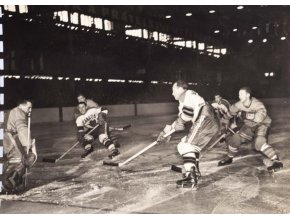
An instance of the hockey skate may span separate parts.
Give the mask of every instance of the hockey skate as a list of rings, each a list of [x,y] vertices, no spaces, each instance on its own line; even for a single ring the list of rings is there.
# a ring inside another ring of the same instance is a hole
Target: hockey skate
[[[188,172],[183,176],[184,178],[180,180],[177,180],[176,182],[177,188],[191,188],[195,190],[197,189],[197,183],[199,176],[197,174],[195,167],[193,167],[191,171],[192,172]]]
[[[120,154],[119,150],[116,148],[112,150],[111,154],[108,155],[109,158],[112,159]]]
[[[264,159],[263,162],[265,166],[266,166],[269,173],[273,173],[278,171],[283,168],[283,163],[278,159],[276,160]]]
[[[90,146],[92,147],[87,150],[85,150],[85,151],[81,156],[82,159],[86,158],[89,154],[93,152],[94,150],[93,146]]]
[[[222,160],[218,162],[218,166],[222,166],[231,164],[233,160],[233,158],[227,156],[227,157]]]

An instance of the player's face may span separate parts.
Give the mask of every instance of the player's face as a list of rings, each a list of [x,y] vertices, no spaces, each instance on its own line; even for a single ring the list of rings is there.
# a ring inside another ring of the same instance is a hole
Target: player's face
[[[249,93],[248,93],[244,90],[240,90],[239,93],[239,98],[242,103],[246,102],[249,98]]]
[[[176,82],[172,87],[172,94],[176,100],[179,100],[181,95],[184,91],[182,87],[178,87],[176,84]]]
[[[77,98],[78,102],[85,102],[86,98],[83,96],[78,96]]]
[[[29,113],[31,113],[32,109],[32,103],[31,102],[27,102],[27,103],[22,106],[24,107],[22,107],[24,112],[28,114]]]
[[[81,114],[85,114],[86,112],[86,108],[85,104],[79,104],[79,106],[78,107]]]
[[[220,102],[221,98],[222,99],[220,95],[216,95],[215,98],[215,102]]]

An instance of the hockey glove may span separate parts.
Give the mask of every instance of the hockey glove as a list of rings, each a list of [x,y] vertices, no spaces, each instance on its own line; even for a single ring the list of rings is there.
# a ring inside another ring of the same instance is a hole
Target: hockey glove
[[[98,114],[98,122],[100,125],[104,125],[105,124],[107,119],[107,115],[105,113],[101,112]]]
[[[84,134],[84,139],[85,141],[90,143],[91,142],[94,140],[93,136],[88,134],[87,134],[85,136]]]
[[[177,133],[177,131],[183,131],[185,128],[185,121],[180,117],[177,118],[177,119],[172,125]],[[171,130],[170,128],[169,132]]]
[[[171,131],[172,127],[171,125],[166,125],[164,129],[160,132],[159,136],[158,136],[156,141],[159,143],[165,142],[169,142],[171,138],[171,136],[165,137],[163,136],[170,131]]]
[[[31,152],[29,152],[29,154],[24,156],[22,159],[22,163],[25,167],[29,168],[33,166],[36,161],[37,156],[33,153]]]

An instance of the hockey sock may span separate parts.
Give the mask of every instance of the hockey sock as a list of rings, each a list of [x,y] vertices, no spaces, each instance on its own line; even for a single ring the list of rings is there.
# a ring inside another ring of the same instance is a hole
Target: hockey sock
[[[269,158],[269,159],[274,160],[278,159],[278,157],[275,151],[274,150],[269,144],[265,143],[264,143],[261,148],[261,152]]]

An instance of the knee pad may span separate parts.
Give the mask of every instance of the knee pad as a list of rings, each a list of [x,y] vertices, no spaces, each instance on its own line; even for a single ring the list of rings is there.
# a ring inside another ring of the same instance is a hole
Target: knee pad
[[[262,145],[266,143],[266,138],[262,136],[257,136],[254,142],[254,146],[257,151],[261,151],[261,149]]]
[[[99,136],[99,140],[103,145],[106,140],[107,138],[108,140],[108,135],[106,134],[100,134]]]
[[[200,148],[197,146],[191,144],[189,143],[181,142],[177,145],[177,149],[180,155],[184,155],[188,153],[198,153],[200,152]]]
[[[230,137],[228,141],[229,145],[231,145],[231,146],[236,148],[240,146],[241,142],[241,138],[239,134],[235,133],[237,134],[234,134],[234,135]]]

